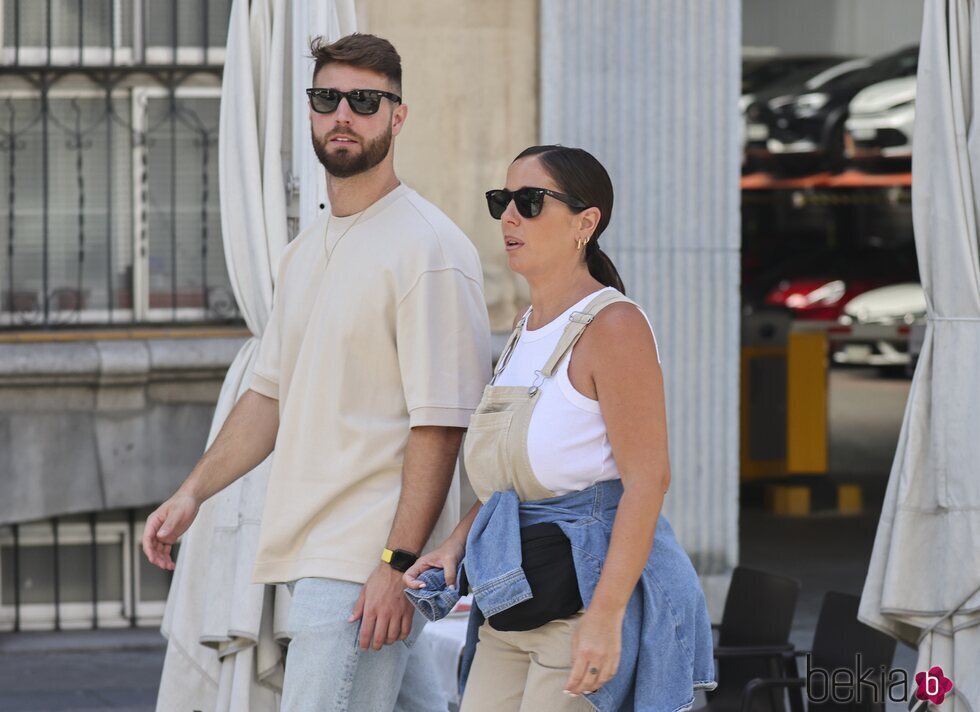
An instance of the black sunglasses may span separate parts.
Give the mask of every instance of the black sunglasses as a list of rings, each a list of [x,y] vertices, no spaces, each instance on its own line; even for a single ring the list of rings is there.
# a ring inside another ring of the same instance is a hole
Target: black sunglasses
[[[306,91],[312,108],[316,113],[327,114],[334,112],[338,107],[342,99],[346,98],[350,107],[355,113],[363,115],[372,115],[378,111],[382,98],[386,98],[395,103],[401,103],[401,97],[390,92],[370,89],[355,89],[345,92],[330,88],[308,88]]]
[[[519,214],[525,218],[533,218],[539,215],[542,209],[545,195],[550,196],[573,208],[584,209],[589,206],[573,197],[547,189],[534,187],[525,187],[515,191],[504,189],[489,190],[485,193],[490,214],[495,219],[500,220],[510,202],[513,200]]]

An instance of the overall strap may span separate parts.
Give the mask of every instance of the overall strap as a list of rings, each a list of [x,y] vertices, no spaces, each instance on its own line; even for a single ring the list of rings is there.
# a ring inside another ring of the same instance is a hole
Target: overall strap
[[[531,311],[530,306],[512,332],[506,343],[496,364],[489,385],[493,385],[499,375],[504,369],[509,361],[512,354],[515,349],[521,333]]]
[[[603,292],[589,303],[583,310],[574,312],[570,315],[568,323],[554,351],[540,372],[544,378],[550,378],[562,359],[573,347],[581,336],[588,325],[601,310],[612,303],[624,302],[639,306],[616,290],[608,290]]]

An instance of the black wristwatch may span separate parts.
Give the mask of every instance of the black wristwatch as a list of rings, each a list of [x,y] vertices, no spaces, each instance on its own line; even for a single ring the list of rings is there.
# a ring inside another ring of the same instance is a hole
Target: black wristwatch
[[[382,553],[381,558],[382,561],[389,564],[395,570],[401,572],[407,571],[415,562],[419,558],[415,553],[400,549],[392,549],[385,548]]]

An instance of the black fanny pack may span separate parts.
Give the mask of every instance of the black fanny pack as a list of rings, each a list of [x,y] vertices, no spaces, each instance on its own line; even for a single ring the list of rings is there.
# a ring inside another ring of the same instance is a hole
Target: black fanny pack
[[[553,620],[571,617],[581,610],[583,604],[578,586],[570,542],[556,523],[543,523],[521,528],[522,567],[534,597],[487,618],[491,627],[499,631],[525,631],[535,629]]]

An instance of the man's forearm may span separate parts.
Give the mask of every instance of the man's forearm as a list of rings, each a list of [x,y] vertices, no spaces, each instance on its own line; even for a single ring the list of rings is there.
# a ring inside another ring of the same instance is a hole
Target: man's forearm
[[[410,431],[404,459],[402,485],[398,506],[387,544],[389,548],[398,548],[420,553],[428,539],[443,509],[452,479],[464,429],[432,426],[415,427]]]
[[[248,389],[240,398],[229,414],[216,439],[204,454],[180,488],[201,503],[259,465],[273,450],[278,430],[278,401]]]

